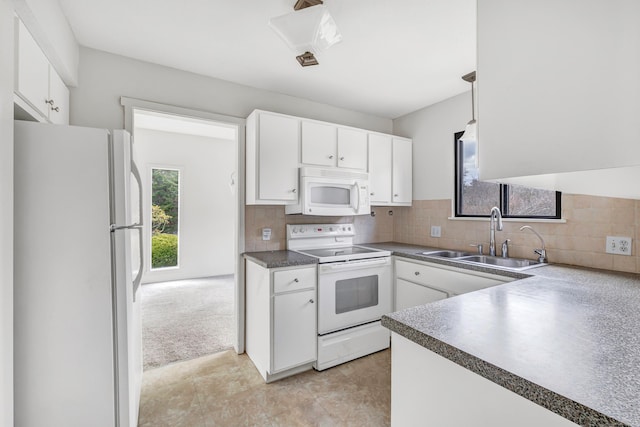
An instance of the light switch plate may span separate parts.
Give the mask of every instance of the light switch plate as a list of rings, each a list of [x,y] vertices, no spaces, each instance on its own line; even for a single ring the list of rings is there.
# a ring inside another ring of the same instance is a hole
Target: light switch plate
[[[431,234],[430,232],[431,237],[441,237],[441,227],[439,226],[431,226]]]
[[[632,237],[606,236],[606,253],[625,255],[630,256],[632,248]]]

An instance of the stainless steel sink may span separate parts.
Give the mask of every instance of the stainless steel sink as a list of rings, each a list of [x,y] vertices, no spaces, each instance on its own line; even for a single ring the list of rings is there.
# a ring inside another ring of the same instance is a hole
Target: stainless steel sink
[[[547,264],[532,260],[526,259],[510,258],[506,258],[483,255],[474,255],[470,256],[464,256],[457,259],[460,261],[475,263],[516,270],[523,270],[543,266]]]
[[[466,257],[474,254],[471,253],[459,251],[445,250],[438,250],[440,251],[435,251],[421,252],[422,255],[435,257],[448,258],[455,258]]]

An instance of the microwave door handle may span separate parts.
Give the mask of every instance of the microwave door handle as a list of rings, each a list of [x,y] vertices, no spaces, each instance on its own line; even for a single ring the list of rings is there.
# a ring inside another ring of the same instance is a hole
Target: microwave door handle
[[[355,182],[357,200],[355,208],[355,213],[359,212],[360,202],[360,186],[358,181]]]

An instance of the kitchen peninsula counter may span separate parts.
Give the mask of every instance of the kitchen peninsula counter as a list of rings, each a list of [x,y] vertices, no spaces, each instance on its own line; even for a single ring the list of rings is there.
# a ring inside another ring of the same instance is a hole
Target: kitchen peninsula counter
[[[640,277],[636,275],[555,265],[551,265],[518,272],[521,278],[512,282],[397,312],[383,317],[382,324],[393,332],[428,350],[577,424],[588,426],[640,426]],[[434,260],[418,255],[422,250],[434,249],[391,243],[366,245],[393,250],[394,255],[471,268],[451,260]]]

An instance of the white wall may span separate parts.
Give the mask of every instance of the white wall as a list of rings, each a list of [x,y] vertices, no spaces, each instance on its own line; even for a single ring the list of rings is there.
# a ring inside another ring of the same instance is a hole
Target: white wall
[[[393,133],[399,135],[406,136],[413,139],[413,200],[435,200],[452,198],[454,189],[454,133],[464,130],[466,124],[471,118],[471,92],[469,91],[428,107],[398,118],[393,121]]]
[[[229,187],[231,173],[235,171],[236,142],[227,140],[192,135],[188,135],[145,129],[134,129],[136,161],[143,177],[144,215],[147,226],[145,230],[145,240],[150,241],[151,168],[163,167],[180,169],[179,252],[179,268],[149,271],[149,263],[147,260],[143,283],[221,275],[234,273],[235,263],[234,246],[235,242],[234,227],[234,220],[236,213],[235,198]],[[146,245],[146,260],[150,259],[150,245]]]
[[[245,118],[256,108],[332,122],[383,132],[391,133],[392,121],[348,110],[207,77],[86,48],[80,48],[79,86],[70,90],[70,123],[76,125],[109,128],[123,128],[123,110],[119,100],[124,96],[237,117]]]
[[[13,426],[13,57],[13,45],[14,41],[13,32],[13,9],[10,0],[0,0],[0,65],[0,123],[0,225],[0,292],[0,426],[5,427]]]
[[[16,12],[29,30],[59,75],[67,85],[76,85],[78,80],[79,47],[72,31],[57,1],[47,0],[13,0]]]

